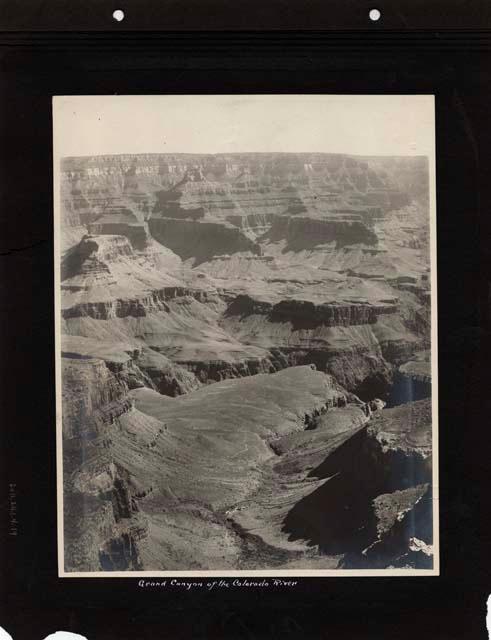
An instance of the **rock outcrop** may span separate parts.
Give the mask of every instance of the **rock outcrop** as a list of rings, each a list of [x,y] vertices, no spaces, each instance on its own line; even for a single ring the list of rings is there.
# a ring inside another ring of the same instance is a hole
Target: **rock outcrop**
[[[157,422],[146,417],[136,418],[133,402],[127,395],[127,386],[111,372],[102,360],[87,358],[63,358],[63,380],[72,381],[69,394],[65,393],[63,399],[63,425],[64,532],[66,567],[68,571],[126,570],[142,568],[137,543],[147,536],[147,521],[139,512],[132,498],[129,471],[118,454],[116,443],[128,420],[137,424],[143,422],[153,430],[160,428]]]
[[[137,341],[130,343],[106,342],[85,337],[64,335],[62,339],[61,354],[63,358],[74,360],[100,359],[104,362],[108,370],[117,376],[118,380],[122,382],[130,389],[147,386],[165,395],[174,396],[189,392],[199,387],[199,382],[195,376],[186,369],[177,365],[160,353],[148,348]]]
[[[431,412],[428,401],[405,405],[399,409],[384,410],[372,416],[367,426],[359,430],[310,472],[310,476],[327,479],[324,483],[295,504],[285,517],[284,530],[293,539],[307,539],[329,555],[344,554],[341,564],[344,568],[362,567],[380,568],[398,564],[407,555],[411,538],[424,539],[428,544],[432,544],[431,465],[431,427],[428,421]],[[412,566],[427,568],[429,564],[423,553]]]

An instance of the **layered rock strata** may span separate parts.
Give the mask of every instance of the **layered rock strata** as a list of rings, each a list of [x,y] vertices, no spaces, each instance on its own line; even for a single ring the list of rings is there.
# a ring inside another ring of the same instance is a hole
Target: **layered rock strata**
[[[145,154],[64,159],[62,163],[62,242],[61,293],[65,563],[68,571],[302,568],[430,568],[432,563],[431,374],[429,351],[431,330],[427,164],[424,158],[357,158],[341,154]]]

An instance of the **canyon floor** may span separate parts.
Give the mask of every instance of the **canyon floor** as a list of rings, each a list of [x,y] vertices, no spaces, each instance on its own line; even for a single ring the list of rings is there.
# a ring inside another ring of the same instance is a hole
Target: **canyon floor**
[[[150,154],[62,159],[60,239],[64,561],[66,572],[121,571],[303,569],[428,569],[433,568],[430,248],[427,159],[422,157],[357,157],[339,154],[228,154],[224,155]]]

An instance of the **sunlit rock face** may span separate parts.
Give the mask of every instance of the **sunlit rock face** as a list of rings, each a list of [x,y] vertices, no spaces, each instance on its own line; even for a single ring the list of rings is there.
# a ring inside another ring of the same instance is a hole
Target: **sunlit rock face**
[[[365,158],[336,154],[240,153],[236,154],[152,154],[66,158],[62,162],[61,295],[65,557],[68,571],[306,568],[319,569],[409,567],[432,567],[432,527],[430,313],[428,170],[426,158]]]

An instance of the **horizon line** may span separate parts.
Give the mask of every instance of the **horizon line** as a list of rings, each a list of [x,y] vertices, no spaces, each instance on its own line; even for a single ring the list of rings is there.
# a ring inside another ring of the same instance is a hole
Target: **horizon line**
[[[77,159],[82,159],[107,156],[112,157],[149,155],[147,156],[177,155],[200,156],[218,156],[225,155],[229,156],[238,155],[270,155],[274,154],[281,155],[332,155],[345,156],[361,158],[430,158],[425,154],[409,154],[403,155],[395,153],[380,153],[382,154],[368,153],[364,154],[360,153],[340,152],[318,151],[237,151],[229,152],[225,151],[219,152],[193,152],[171,151],[163,151],[159,152],[153,151],[149,152],[139,151],[141,152],[98,153],[92,154],[78,155],[60,156],[60,160]]]

